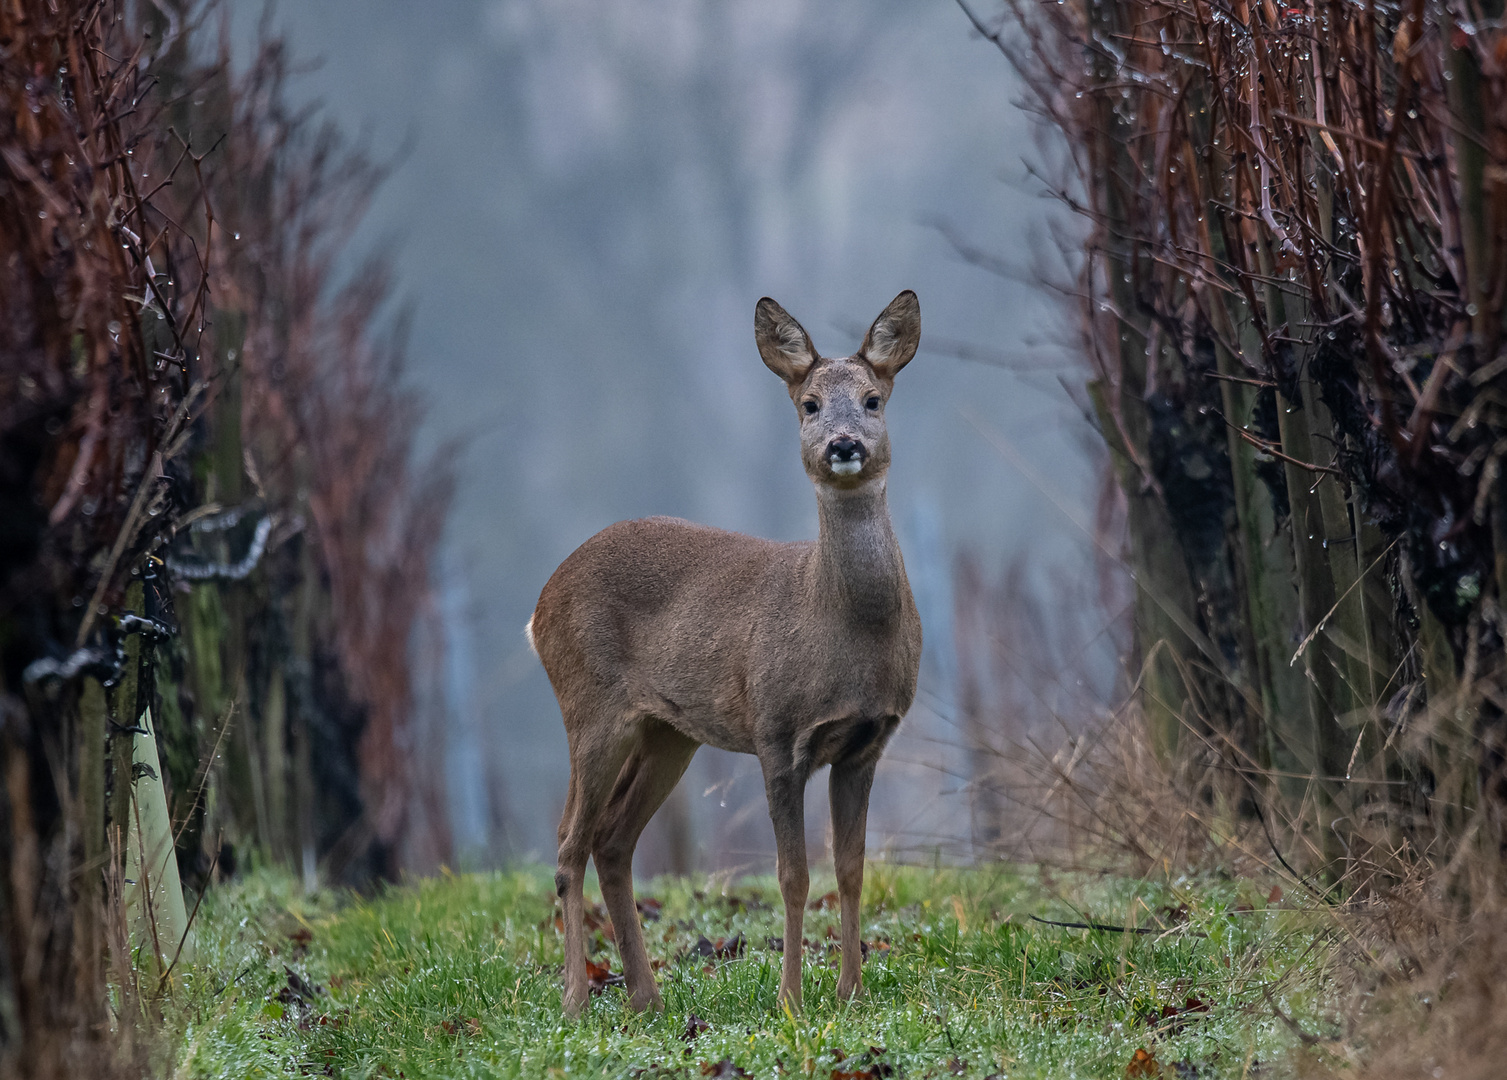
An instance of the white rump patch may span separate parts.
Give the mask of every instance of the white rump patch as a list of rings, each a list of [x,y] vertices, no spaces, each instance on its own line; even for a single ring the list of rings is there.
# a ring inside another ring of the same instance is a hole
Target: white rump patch
[[[523,630],[524,635],[528,643],[530,650],[538,657],[538,652],[537,645],[535,639],[533,625],[533,616],[531,615]]]
[[[863,467],[863,461],[857,458],[853,458],[845,461],[837,460],[830,460],[830,466],[833,472],[838,475],[851,475],[859,473]]]

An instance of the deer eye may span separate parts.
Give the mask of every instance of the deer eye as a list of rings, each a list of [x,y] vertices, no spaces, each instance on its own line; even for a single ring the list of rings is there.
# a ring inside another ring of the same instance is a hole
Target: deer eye
[[[807,415],[815,415],[819,410],[819,406],[816,401],[808,399],[802,402],[802,407]]]
[[[866,408],[870,411],[877,411],[881,403],[881,399],[876,395],[871,395],[865,402]]]

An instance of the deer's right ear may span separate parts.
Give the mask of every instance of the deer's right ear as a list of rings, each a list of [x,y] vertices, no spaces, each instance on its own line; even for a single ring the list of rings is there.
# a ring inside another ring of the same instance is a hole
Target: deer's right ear
[[[774,300],[764,297],[757,302],[755,316],[755,338],[760,355],[767,366],[787,383],[793,386],[803,381],[817,360],[817,355],[810,339],[804,328]]]

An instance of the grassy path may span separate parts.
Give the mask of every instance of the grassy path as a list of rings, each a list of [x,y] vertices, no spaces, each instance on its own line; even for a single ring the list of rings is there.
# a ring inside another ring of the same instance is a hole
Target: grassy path
[[[777,892],[768,878],[697,890],[689,880],[650,883],[646,933],[667,1006],[663,1015],[634,1015],[610,979],[618,961],[604,925],[593,936],[596,981],[606,983],[583,1022],[565,1022],[560,1014],[560,944],[547,869],[440,877],[363,900],[321,894],[304,898],[286,879],[261,876],[211,895],[199,917],[197,967],[182,976],[171,1006],[181,1034],[175,1060],[179,1076],[496,1077],[815,1076],[825,1080],[880,1080],[885,1077],[1268,1077],[1296,1037],[1277,1011],[1309,1032],[1326,1032],[1324,935],[1313,913],[1288,909],[1250,881],[1153,885],[1108,877],[1042,880],[1013,869],[934,871],[871,865],[865,888],[866,998],[850,1006],[836,1001],[835,911],[820,905],[808,914],[804,1014],[788,1016],[774,1002],[779,973]],[[1048,926],[1031,917],[1142,927],[1147,934]]]

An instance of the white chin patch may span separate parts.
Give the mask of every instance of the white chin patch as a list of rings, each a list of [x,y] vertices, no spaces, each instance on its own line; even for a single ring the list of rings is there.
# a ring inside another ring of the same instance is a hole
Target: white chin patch
[[[853,475],[859,473],[863,467],[863,461],[856,458],[844,461],[840,460],[831,460],[830,465],[832,472],[837,475]]]

